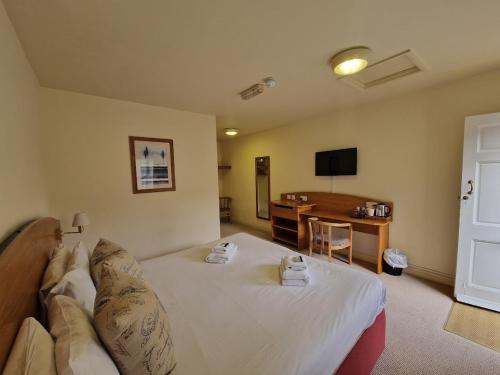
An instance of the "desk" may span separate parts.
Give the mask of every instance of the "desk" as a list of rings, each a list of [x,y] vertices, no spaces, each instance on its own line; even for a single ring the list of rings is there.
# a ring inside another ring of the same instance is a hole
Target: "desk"
[[[354,231],[362,232],[372,234],[378,236],[377,259],[377,272],[379,275],[382,271],[382,259],[384,251],[388,248],[389,236],[389,224],[392,218],[382,219],[358,218],[354,218],[344,214],[335,213],[331,211],[313,209],[309,211],[301,213],[300,215],[302,219],[299,225],[307,227],[307,218],[312,217],[317,217],[321,220],[336,222],[351,223]]]
[[[366,202],[381,202],[380,200],[342,194],[319,192],[297,192],[281,194],[281,200],[271,202],[271,215],[272,235],[274,240],[280,241],[296,247],[301,250],[307,247],[308,227],[307,218],[312,217],[317,217],[321,220],[327,221],[353,223],[353,230],[378,236],[377,257],[377,273],[382,273],[382,259],[384,251],[389,245],[389,225],[392,221],[392,217],[378,219],[368,218],[354,218],[350,216],[356,206],[365,206]],[[295,195],[295,197],[306,196],[308,202],[299,202],[285,199],[290,195]],[[393,209],[393,204],[389,202],[383,202],[389,206]]]

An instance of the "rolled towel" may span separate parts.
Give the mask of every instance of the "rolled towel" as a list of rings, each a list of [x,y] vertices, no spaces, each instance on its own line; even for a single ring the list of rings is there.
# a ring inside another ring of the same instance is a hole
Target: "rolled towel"
[[[307,269],[307,265],[304,257],[299,255],[297,256],[285,256],[284,259],[285,259],[284,264],[285,269],[289,270],[298,271],[305,270]]]
[[[237,245],[231,242],[223,242],[216,245],[212,248],[212,252],[223,254],[227,253],[228,251],[237,250]]]

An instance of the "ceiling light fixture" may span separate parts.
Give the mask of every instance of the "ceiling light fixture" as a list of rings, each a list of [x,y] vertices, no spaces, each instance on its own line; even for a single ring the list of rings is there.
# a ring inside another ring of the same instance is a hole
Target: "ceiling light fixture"
[[[239,93],[240,97],[244,100],[248,100],[264,92],[265,88],[274,88],[277,84],[275,79],[271,77],[268,77],[263,79],[260,83],[255,84]]]
[[[231,136],[234,136],[238,134],[239,133],[239,129],[237,128],[225,128],[224,130],[224,134]]]
[[[344,50],[334,55],[330,62],[335,74],[340,76],[344,76],[354,74],[359,72],[366,68],[368,64],[368,58],[367,58],[371,51],[368,47],[359,46],[361,47],[355,47]]]
[[[260,83],[258,83],[248,88],[241,92],[240,93],[241,98],[244,100],[248,100],[264,92],[264,88],[265,88],[264,84]]]

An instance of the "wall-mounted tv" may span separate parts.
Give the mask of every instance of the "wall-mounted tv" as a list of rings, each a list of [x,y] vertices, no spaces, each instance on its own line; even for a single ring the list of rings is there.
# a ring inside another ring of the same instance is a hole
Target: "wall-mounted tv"
[[[357,148],[347,148],[349,149],[331,150],[332,151],[317,152],[315,159],[315,176],[329,176],[352,175],[357,175]]]

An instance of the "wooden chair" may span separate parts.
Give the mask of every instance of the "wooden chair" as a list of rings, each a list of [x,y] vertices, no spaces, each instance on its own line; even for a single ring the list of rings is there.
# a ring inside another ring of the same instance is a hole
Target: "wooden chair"
[[[337,251],[349,248],[348,249],[347,263],[352,264],[352,223],[335,223],[319,221],[316,217],[308,218],[309,232],[309,256],[312,256],[313,250],[319,249],[321,255],[326,246],[328,253],[328,258],[329,262],[332,262],[332,251]],[[349,238],[334,238],[333,233],[333,228],[347,228],[349,231]]]
[[[219,201],[220,217],[221,221],[224,220],[224,221],[231,222],[231,198],[229,197],[219,197]]]

